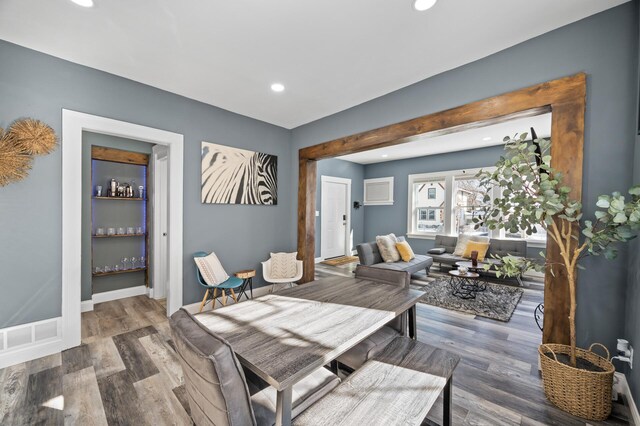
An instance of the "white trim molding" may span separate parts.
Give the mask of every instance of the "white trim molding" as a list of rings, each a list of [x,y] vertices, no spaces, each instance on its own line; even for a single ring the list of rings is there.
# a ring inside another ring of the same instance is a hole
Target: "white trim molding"
[[[63,350],[81,344],[81,252],[82,138],[83,131],[87,131],[138,140],[167,146],[169,158],[169,257],[171,261],[169,265],[169,292],[171,296],[167,305],[168,314],[175,312],[182,304],[183,232],[183,135],[158,129],[74,111],[63,109],[62,114],[62,287],[62,332]]]
[[[137,286],[128,288],[93,294],[92,299],[93,303],[96,304],[124,298],[137,296],[142,295],[146,295],[147,291],[147,287],[143,285]]]
[[[63,351],[62,326],[62,317],[48,319],[39,321],[0,329],[0,369],[13,365],[56,353]]]
[[[640,415],[637,407],[634,400],[627,380],[625,375],[620,372],[615,372],[615,379],[617,379],[617,385],[618,391],[625,395],[626,401],[628,405],[631,416],[634,425],[640,425]],[[614,389],[616,386],[614,384]]]

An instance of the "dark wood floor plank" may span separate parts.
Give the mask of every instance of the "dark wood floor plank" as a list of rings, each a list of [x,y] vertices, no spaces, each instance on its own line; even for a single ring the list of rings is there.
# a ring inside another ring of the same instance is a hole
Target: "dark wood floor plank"
[[[135,333],[126,333],[112,337],[114,342],[122,360],[134,383],[138,381],[159,373],[158,369],[140,342]]]
[[[62,352],[62,360],[63,374],[67,374],[93,366],[91,355],[89,350],[89,346],[85,344],[81,344],[80,346],[66,350]]]
[[[26,394],[22,407],[15,411],[19,419],[14,418],[15,424],[24,425],[61,425],[64,423],[63,412],[64,402],[62,382],[62,366],[51,368],[29,375]]]
[[[145,424],[144,410],[151,408],[142,406],[135,389],[133,385],[133,380],[128,370],[126,370],[98,379],[98,385],[108,424],[111,425],[141,425]]]

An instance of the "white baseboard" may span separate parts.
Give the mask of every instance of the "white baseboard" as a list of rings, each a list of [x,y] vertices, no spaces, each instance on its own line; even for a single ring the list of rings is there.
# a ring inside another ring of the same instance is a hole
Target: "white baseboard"
[[[261,297],[262,296],[268,294],[270,289],[271,289],[271,285],[267,285],[253,290],[253,298]],[[190,313],[194,314],[198,313],[200,306],[201,302],[197,302],[187,305],[182,306]],[[203,309],[203,312],[211,311],[213,305],[210,301]],[[227,297],[227,306],[235,303],[231,297]],[[221,307],[220,299],[219,297],[216,303],[216,309]],[[244,295],[241,301],[245,300]]]
[[[618,386],[620,391],[625,395],[629,408],[632,420],[634,425],[640,426],[640,415],[638,409],[632,396],[631,392],[626,376],[622,373],[616,371],[615,376],[618,382],[617,386]]]
[[[319,263],[325,260],[324,259],[323,257],[318,257],[316,258],[315,259],[315,263]]]
[[[83,312],[92,311],[95,304],[141,295],[153,295],[145,285],[117,290],[93,294],[93,295],[91,300],[81,302],[81,311]]]
[[[62,317],[58,317],[49,319],[11,327],[0,329],[0,369],[13,365],[56,353],[61,352],[63,348],[62,331]]]

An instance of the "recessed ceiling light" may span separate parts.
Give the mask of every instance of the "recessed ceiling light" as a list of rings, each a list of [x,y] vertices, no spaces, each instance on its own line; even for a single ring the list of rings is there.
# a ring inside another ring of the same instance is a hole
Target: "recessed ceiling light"
[[[271,86],[271,90],[275,92],[283,92],[285,89],[284,85],[280,83],[273,83]]]
[[[383,158],[387,158],[388,156],[388,154],[382,154],[381,157]]]
[[[481,140],[485,141],[489,141],[493,138],[489,137],[485,137]]]
[[[94,4],[93,0],[70,0],[74,3],[80,6],[88,8],[94,6]]]
[[[436,4],[437,0],[415,0],[413,6],[415,10],[420,11],[425,11],[431,8]]]

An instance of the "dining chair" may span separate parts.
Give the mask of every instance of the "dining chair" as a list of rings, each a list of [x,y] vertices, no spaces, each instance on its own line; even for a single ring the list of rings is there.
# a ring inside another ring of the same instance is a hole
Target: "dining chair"
[[[233,289],[243,286],[244,280],[235,276],[231,276],[225,281],[219,284],[213,285],[208,285],[202,276],[197,265],[196,266],[196,272],[198,283],[206,289],[206,291],[200,306],[199,312],[201,312],[208,301],[212,299],[212,309],[215,309],[215,305],[218,295],[218,289],[221,293],[221,303],[224,307],[226,304],[226,290],[230,291],[232,299],[236,302],[238,301],[237,297]],[[208,256],[210,254],[201,251],[194,253],[193,257],[195,258]]]
[[[338,364],[334,364],[334,371],[341,364],[353,370],[355,370],[362,366],[365,362],[383,350],[394,338],[404,335],[406,331],[405,315],[400,315],[389,322],[379,330],[365,339],[357,345],[341,355],[336,360]],[[358,265],[355,272],[355,277],[381,283],[388,284],[405,288],[409,288],[411,276],[407,271],[385,269],[360,265]]]
[[[276,389],[265,384],[253,374],[246,374],[229,343],[203,325],[191,314],[182,308],[172,315],[169,322],[174,343],[183,372],[186,391],[192,419],[197,426],[251,426],[274,425],[276,416]],[[292,393],[292,419],[298,415],[333,389],[340,383],[340,379],[325,368],[320,368],[293,386]]]
[[[263,279],[267,282],[273,284],[269,292],[273,293],[277,285],[292,286],[293,282],[297,281],[301,279],[303,275],[303,260],[296,260],[296,274],[292,277],[279,278],[275,278],[272,276],[271,259],[262,262],[263,272]]]

